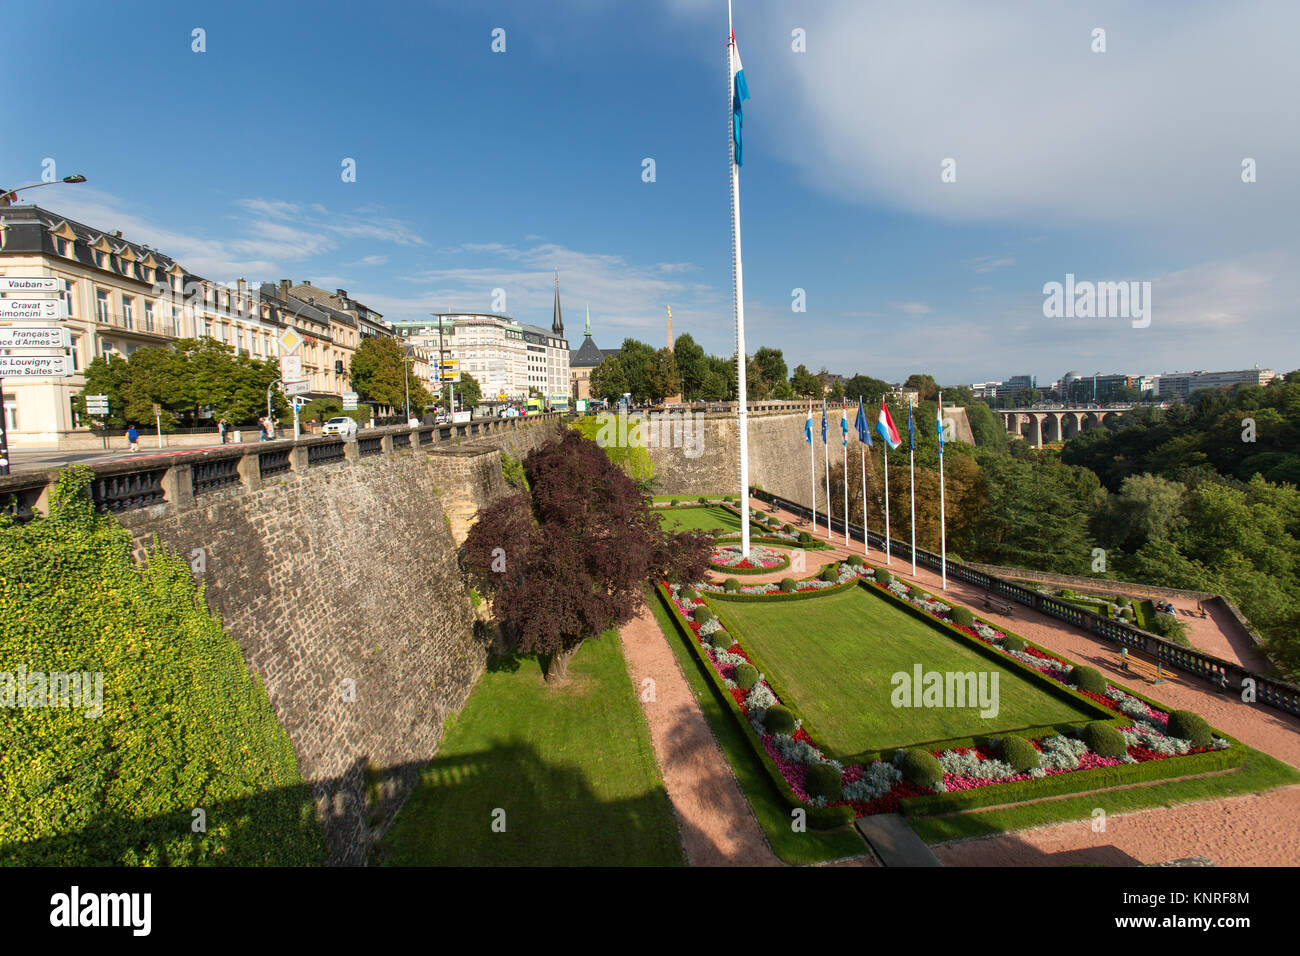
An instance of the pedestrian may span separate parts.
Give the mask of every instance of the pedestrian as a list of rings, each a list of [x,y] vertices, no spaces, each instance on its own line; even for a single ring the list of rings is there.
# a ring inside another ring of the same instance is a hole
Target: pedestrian
[[[227,443],[227,437],[228,425],[224,417],[223,417],[218,420],[217,426],[221,442],[223,445]]]
[[[265,418],[259,417],[258,421],[259,427],[259,442],[267,441],[267,424]]]
[[[129,444],[129,450],[133,452],[138,450],[139,433],[133,423],[128,429],[125,436]]]

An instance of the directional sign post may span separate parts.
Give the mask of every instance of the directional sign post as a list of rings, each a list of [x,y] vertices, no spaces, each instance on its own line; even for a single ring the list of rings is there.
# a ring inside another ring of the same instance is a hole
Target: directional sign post
[[[99,419],[100,428],[104,431],[105,421],[109,413],[109,402],[107,394],[85,395],[86,412],[90,416]],[[107,432],[103,437],[105,449],[109,448]]]
[[[48,320],[56,320],[64,318],[64,301],[60,298],[21,296],[0,299],[0,319],[31,320],[35,321]]]
[[[356,410],[358,406],[359,397],[357,393],[353,392],[346,392],[342,394],[342,400],[343,410],[347,411]]]
[[[0,327],[0,349],[30,348],[59,349],[70,347],[70,334],[67,329],[59,326],[38,326],[36,327]],[[7,300],[0,300],[1,304]]]
[[[62,293],[64,289],[63,280],[57,277],[43,276],[0,276],[0,293]]]

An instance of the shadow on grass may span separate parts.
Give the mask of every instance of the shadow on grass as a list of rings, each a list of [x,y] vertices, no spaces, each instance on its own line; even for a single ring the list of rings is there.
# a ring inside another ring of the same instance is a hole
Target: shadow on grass
[[[376,862],[397,866],[616,866],[679,865],[682,861],[678,838],[662,786],[631,798],[604,800],[593,791],[586,775],[576,768],[546,762],[532,746],[511,741],[468,754],[435,758],[421,773],[420,780],[377,851]]]

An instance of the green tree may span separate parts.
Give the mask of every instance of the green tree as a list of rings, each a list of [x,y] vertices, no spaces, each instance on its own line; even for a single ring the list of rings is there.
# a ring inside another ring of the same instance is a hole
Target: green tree
[[[889,393],[891,386],[883,380],[862,374],[856,374],[845,383],[845,391],[848,396],[855,398],[862,398],[866,403],[878,402],[882,396]]]
[[[591,373],[589,383],[591,394],[610,402],[616,401],[629,390],[628,379],[619,355],[608,355]]]
[[[349,373],[349,381],[361,399],[394,409],[405,409],[409,384],[409,398],[412,409],[422,408],[433,400],[416,374],[400,343],[395,339],[384,336],[366,337],[353,353]]]
[[[678,336],[674,344],[674,355],[681,384],[681,391],[684,399],[689,401],[701,398],[710,369],[705,352],[687,332]]]
[[[809,371],[805,365],[800,364],[795,369],[789,383],[795,395],[802,398],[815,398],[819,399],[823,396],[821,382]]]
[[[682,388],[673,350],[665,347],[656,352],[647,369],[645,384],[646,401],[661,402],[668,396],[678,394]]]
[[[927,374],[915,373],[908,377],[903,386],[906,389],[917,389],[920,401],[936,401],[939,394],[939,389],[933,377]]]
[[[753,356],[754,361],[757,365],[767,395],[773,395],[779,383],[784,383],[788,375],[788,368],[783,356],[782,350],[768,347],[760,347]]]

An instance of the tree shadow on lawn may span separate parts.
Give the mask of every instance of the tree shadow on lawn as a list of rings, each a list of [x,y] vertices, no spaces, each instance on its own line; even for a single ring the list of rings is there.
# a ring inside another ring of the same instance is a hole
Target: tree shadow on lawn
[[[388,866],[627,866],[681,865],[682,859],[677,830],[665,790],[660,786],[637,796],[607,800],[593,790],[587,773],[575,767],[546,762],[534,747],[514,741],[498,741],[488,749],[461,755],[438,757],[422,771],[420,782],[402,809],[379,849],[378,860]]]

